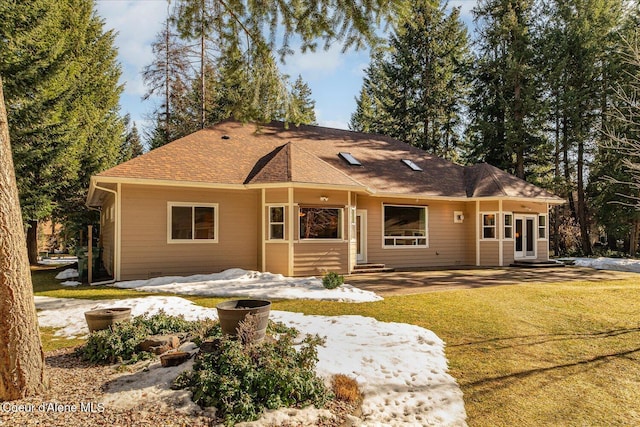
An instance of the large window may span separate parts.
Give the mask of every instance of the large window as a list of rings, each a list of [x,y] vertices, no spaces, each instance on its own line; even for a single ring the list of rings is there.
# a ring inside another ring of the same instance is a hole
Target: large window
[[[482,239],[496,239],[497,235],[496,234],[496,218],[498,216],[494,213],[481,213],[482,235]]]
[[[269,209],[269,240],[282,240],[285,238],[284,207],[282,206],[270,206]]]
[[[299,212],[300,239],[340,239],[342,236],[341,228],[342,220],[342,208],[324,208],[300,207]]]
[[[428,247],[427,220],[427,207],[423,206],[412,206],[384,205],[384,247],[398,247],[413,246]]]
[[[208,242],[217,242],[217,204],[200,204],[170,203],[168,207],[169,221],[168,220],[169,228],[168,233],[170,242],[183,242],[187,241]]]

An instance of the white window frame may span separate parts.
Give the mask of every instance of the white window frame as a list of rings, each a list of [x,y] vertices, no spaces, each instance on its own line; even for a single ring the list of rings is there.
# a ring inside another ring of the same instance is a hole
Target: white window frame
[[[181,244],[188,243],[203,244],[218,243],[219,239],[219,205],[215,203],[185,202],[167,202],[167,244]],[[192,207],[192,239],[172,239],[172,207]],[[195,239],[195,207],[214,208],[214,239]]]
[[[392,204],[382,203],[382,213],[381,218],[382,222],[381,226],[382,234],[382,247],[385,249],[418,249],[429,248],[429,210],[427,205],[412,205]],[[419,208],[424,210],[425,216],[425,236],[387,236],[385,232],[385,207]],[[403,240],[410,240],[413,238],[418,238],[426,240],[424,245],[388,245],[385,240],[393,239],[395,243],[398,239]]]
[[[286,206],[279,204],[281,205],[267,205],[268,209],[268,241],[274,241],[280,242],[286,240]],[[281,208],[283,212],[282,222],[273,222],[271,212],[275,208]],[[272,225],[282,225],[283,232],[282,234],[283,238],[274,238],[272,235]]]
[[[538,213],[536,221],[537,225],[536,236],[536,240],[546,241],[548,238],[548,214],[542,213]],[[540,220],[541,216],[545,218],[544,223],[545,223],[542,227],[540,224]],[[544,237],[540,237],[540,230],[544,228]]]
[[[513,212],[503,212],[502,221],[503,240],[514,240],[514,224],[515,218]],[[511,231],[511,237],[507,237],[506,234],[506,230],[508,227]],[[507,225],[506,219],[507,215],[511,217],[511,224]]]
[[[303,242],[331,242],[344,241],[344,207],[338,206],[311,206],[299,205],[297,211],[298,217],[297,232],[298,240],[296,241]],[[300,213],[302,209],[323,209],[334,210],[338,211],[338,237],[334,238],[305,238],[300,236],[302,231],[301,218]]]
[[[487,241],[494,241],[498,240],[499,225],[500,225],[498,220],[499,216],[498,212],[484,211],[486,212],[480,212],[479,216],[480,226],[480,240]],[[486,226],[484,222],[484,217],[487,215],[493,215],[495,220],[493,226]],[[485,235],[484,230],[487,228],[494,228],[494,237],[484,237]]]

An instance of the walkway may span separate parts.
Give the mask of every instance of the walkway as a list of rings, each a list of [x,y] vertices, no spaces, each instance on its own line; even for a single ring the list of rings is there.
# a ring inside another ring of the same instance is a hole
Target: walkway
[[[345,282],[362,289],[373,291],[382,296],[415,294],[436,291],[460,289],[470,289],[501,285],[510,285],[526,283],[545,283],[575,281],[591,281],[614,280],[633,278],[640,280],[640,274],[614,271],[606,271],[583,267],[555,267],[551,268],[478,268],[444,270],[427,269],[421,270],[399,271],[387,273],[355,274],[346,277]]]

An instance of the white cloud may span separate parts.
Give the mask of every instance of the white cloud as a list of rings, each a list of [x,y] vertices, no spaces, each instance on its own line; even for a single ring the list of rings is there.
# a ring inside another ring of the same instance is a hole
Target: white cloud
[[[142,82],[141,73],[143,67],[151,62],[153,58],[151,44],[155,36],[161,29],[166,17],[167,2],[143,1],[97,1],[96,13],[105,20],[105,30],[113,29],[117,32],[116,41],[118,48],[118,59],[123,67],[123,75],[121,79],[126,84],[125,92],[132,95],[142,96],[146,90]]]
[[[286,63],[282,67],[283,71],[291,76],[295,79],[298,74],[302,74],[307,79],[323,78],[334,73],[344,63],[344,55],[341,51],[342,47],[338,44],[335,44],[327,50],[319,49],[314,52],[301,53],[298,51],[292,55],[286,58]]]

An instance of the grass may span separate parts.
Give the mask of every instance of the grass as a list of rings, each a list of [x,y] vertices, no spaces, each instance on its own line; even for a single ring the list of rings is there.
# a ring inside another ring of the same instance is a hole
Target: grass
[[[374,317],[381,321],[410,323],[430,329],[445,341],[450,371],[462,388],[470,426],[627,425],[640,425],[640,286],[640,280],[620,280],[614,281],[535,284],[437,292],[418,295],[391,297],[379,302],[358,304],[314,301],[276,301],[272,309],[327,315],[353,314]],[[197,304],[212,307],[224,299],[201,297],[188,297]],[[114,298],[118,289],[88,289]],[[67,289],[65,295],[84,295],[83,289]],[[62,291],[50,289],[41,291],[37,294]],[[135,291],[134,296],[145,295]]]

